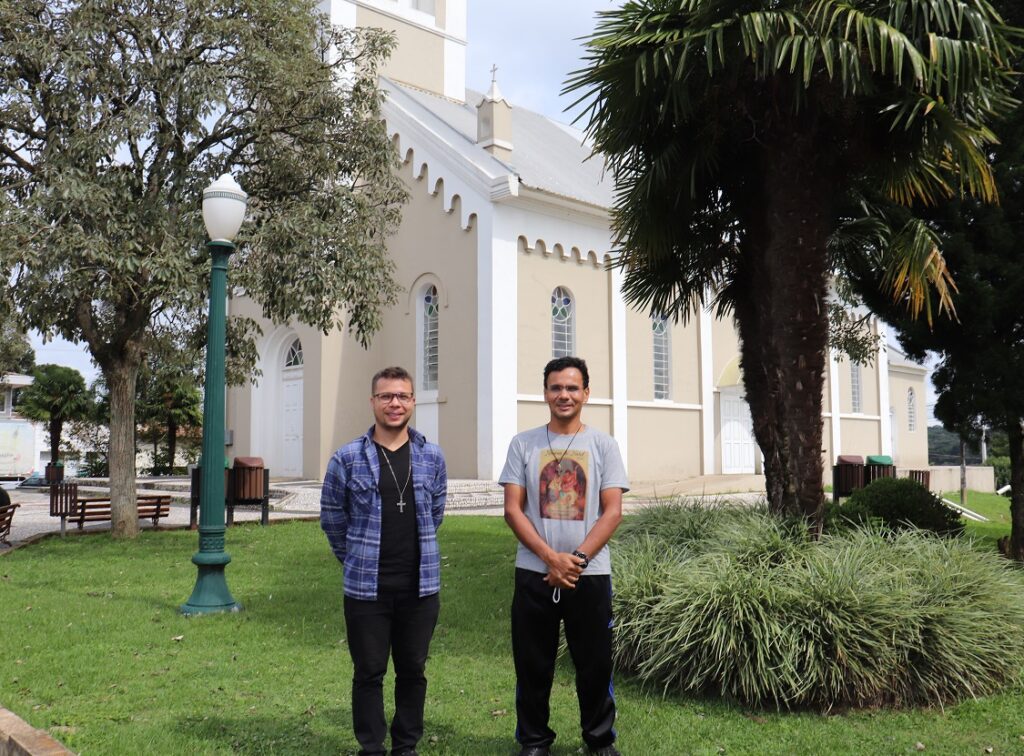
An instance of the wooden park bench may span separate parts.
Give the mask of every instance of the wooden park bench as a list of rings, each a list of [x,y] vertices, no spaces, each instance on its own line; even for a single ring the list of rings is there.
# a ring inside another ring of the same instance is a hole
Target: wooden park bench
[[[61,534],[64,535],[67,520],[77,524],[79,530],[83,529],[86,522],[102,522],[111,520],[111,501],[109,496],[84,497],[78,496],[78,487],[76,483],[60,483],[50,486],[50,515],[61,518]],[[169,517],[171,500],[170,495],[142,495],[137,497],[138,518],[151,520],[154,527],[159,527],[159,519]]]
[[[14,512],[21,505],[14,503],[7,503],[0,506],[0,544],[6,544],[10,546],[9,539]]]
[[[930,470],[908,470],[908,477],[926,488],[930,490]]]

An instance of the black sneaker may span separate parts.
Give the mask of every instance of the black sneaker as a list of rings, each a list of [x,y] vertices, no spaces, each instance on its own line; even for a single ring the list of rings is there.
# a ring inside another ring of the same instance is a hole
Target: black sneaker
[[[616,749],[614,745],[609,745],[595,750],[590,748],[589,753],[592,756],[621,756],[620,752]]]
[[[550,756],[550,752],[549,748],[545,746],[535,747],[524,746],[519,752],[518,756]]]
[[[407,749],[395,750],[391,751],[392,756],[418,756],[418,752],[413,748],[405,748]]]

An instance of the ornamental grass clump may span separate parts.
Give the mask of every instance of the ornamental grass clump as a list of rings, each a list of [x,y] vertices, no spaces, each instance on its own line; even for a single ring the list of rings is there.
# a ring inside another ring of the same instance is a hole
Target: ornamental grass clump
[[[615,552],[616,660],[620,668],[663,690],[720,696],[747,705],[824,710],[836,707],[940,705],[992,693],[1018,678],[1024,663],[1024,577],[1001,558],[974,550],[966,539],[939,538],[915,529],[897,532],[859,528],[811,541],[803,529],[757,509],[720,507],[709,511],[696,506],[673,504],[655,506],[626,520]]]

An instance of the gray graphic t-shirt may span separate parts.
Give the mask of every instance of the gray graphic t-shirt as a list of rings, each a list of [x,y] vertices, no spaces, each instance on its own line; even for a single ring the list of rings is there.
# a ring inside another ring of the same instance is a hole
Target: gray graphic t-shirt
[[[628,481],[617,443],[608,435],[587,425],[573,439],[572,435],[550,434],[550,445],[546,425],[517,434],[510,444],[505,465],[499,479],[500,484],[513,484],[523,487],[527,494],[526,514],[544,540],[557,552],[571,552],[579,546],[600,515],[600,491],[609,488],[628,490]],[[534,553],[520,543],[515,566],[547,574],[547,565]],[[585,574],[611,574],[609,550],[607,546],[593,556]]]

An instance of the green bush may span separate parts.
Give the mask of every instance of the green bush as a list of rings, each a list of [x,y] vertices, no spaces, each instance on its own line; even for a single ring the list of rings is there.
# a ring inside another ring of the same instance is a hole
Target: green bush
[[[864,488],[855,491],[844,503],[826,508],[826,524],[840,525],[843,521],[857,525],[875,523],[891,530],[914,528],[930,531],[942,535],[958,535],[963,532],[964,527],[959,514],[942,503],[940,499],[918,483],[910,479],[882,478],[874,481]]]
[[[1010,484],[1010,458],[1006,456],[992,456],[987,458],[987,464],[994,468],[995,487],[998,489]]]
[[[920,530],[886,531],[866,527],[849,529],[812,543],[802,528],[782,522],[761,509],[721,508],[709,511],[681,504],[655,506],[626,519],[615,549],[616,662],[620,669],[664,690],[725,697],[746,705],[827,710],[833,707],[942,704],[991,693],[1018,679],[1024,660],[1024,576],[997,557],[976,551],[965,539],[941,539]]]

